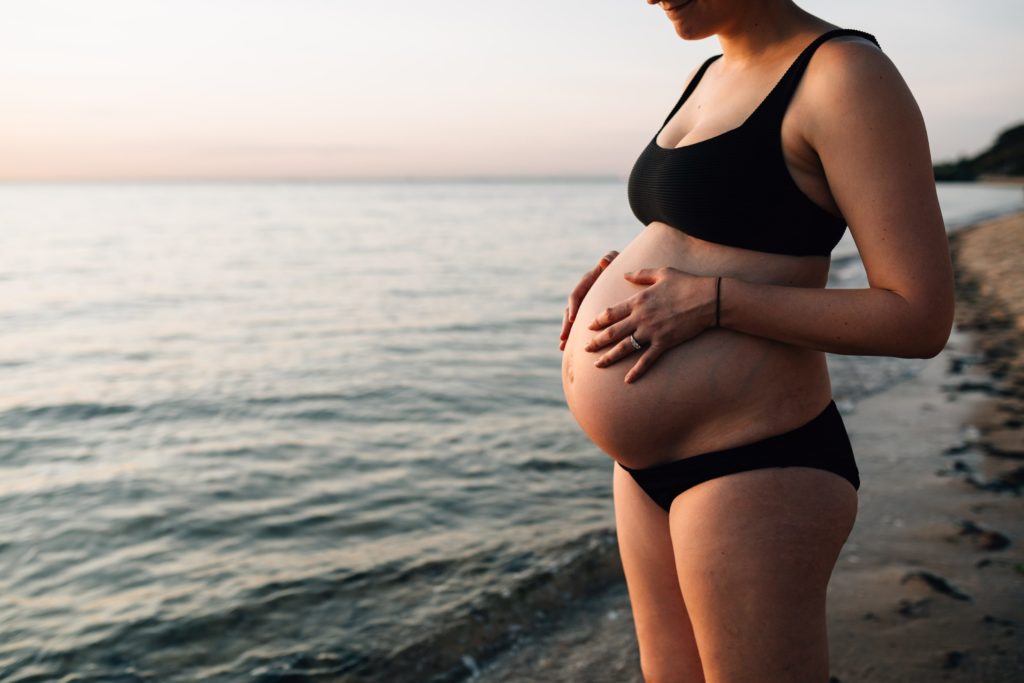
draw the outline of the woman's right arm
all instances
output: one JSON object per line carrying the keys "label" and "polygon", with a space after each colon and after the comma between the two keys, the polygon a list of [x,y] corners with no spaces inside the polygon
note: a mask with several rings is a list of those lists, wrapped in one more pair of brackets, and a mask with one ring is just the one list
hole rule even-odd
{"label": "woman's right arm", "polygon": [[562,329],[560,337],[560,350],[564,350],[565,344],[582,300],[604,270],[620,252],[612,250],[606,254],[593,269],[584,274],[579,282],[569,295],[568,302],[564,313]]}

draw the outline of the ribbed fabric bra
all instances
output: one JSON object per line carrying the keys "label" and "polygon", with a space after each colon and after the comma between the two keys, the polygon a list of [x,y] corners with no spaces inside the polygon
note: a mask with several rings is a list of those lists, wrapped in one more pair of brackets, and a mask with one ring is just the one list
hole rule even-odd
{"label": "ribbed fabric bra", "polygon": [[[710,58],[701,66],[668,117],[635,164],[629,180],[629,202],[634,213],[643,224],[658,221],[707,241],[765,252],[795,255],[829,255],[845,230],[845,222],[815,204],[795,184],[785,164],[781,143],[781,123],[788,104],[815,49],[828,39],[842,35],[857,35],[878,43],[871,35],[856,30],[838,29],[823,34],[807,46],[756,110],[739,127],[706,140],[670,150],[657,145],[656,137],[697,86],[708,66],[721,55]],[[669,513],[676,497],[690,488],[719,477],[762,468],[801,467],[829,471],[847,480],[855,490],[860,487],[859,469],[837,404],[832,399],[813,419],[794,429],[753,442],[689,456],[648,468],[631,468],[620,464],[654,503]]]}
{"label": "ribbed fabric bra", "polygon": [[859,36],[878,44],[873,35],[854,29],[835,29],[822,34],[805,48],[757,108],[740,126],[705,140],[675,148],[662,148],[655,139],[693,92],[711,63],[722,55],[715,55],[703,63],[660,128],[636,161],[628,181],[628,198],[633,213],[645,226],[657,220],[706,241],[764,252],[793,255],[829,255],[846,230],[846,222],[818,205],[797,187],[785,163],[781,140],[781,124],[787,108],[813,54],[822,43],[837,36]]}

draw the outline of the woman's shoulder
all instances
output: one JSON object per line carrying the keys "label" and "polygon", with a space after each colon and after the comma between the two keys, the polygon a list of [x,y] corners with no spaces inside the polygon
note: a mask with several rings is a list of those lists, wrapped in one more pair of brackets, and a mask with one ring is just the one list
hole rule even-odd
{"label": "woman's shoulder", "polygon": [[850,116],[866,115],[870,118],[887,109],[889,114],[902,112],[912,120],[919,117],[916,103],[905,80],[889,56],[874,43],[862,36],[844,35],[835,37],[821,44],[808,64],[801,88],[801,96],[810,119],[814,120],[816,127],[832,128],[827,123],[848,122]]}
{"label": "woman's shoulder", "polygon": [[809,63],[804,77],[811,89],[823,94],[844,97],[885,96],[886,89],[898,86],[906,87],[903,79],[894,63],[882,49],[868,38],[860,35],[839,35],[823,42],[818,48]]}

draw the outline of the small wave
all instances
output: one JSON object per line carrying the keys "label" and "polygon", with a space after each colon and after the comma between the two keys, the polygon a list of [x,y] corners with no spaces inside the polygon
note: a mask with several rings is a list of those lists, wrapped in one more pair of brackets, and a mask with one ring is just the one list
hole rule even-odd
{"label": "small wave", "polygon": [[0,463],[7,465],[21,465],[33,463],[39,464],[39,448],[47,446],[47,461],[52,462],[60,458],[56,453],[56,447],[69,445],[74,443],[74,439],[43,437],[39,438],[27,437],[25,438],[0,438]]}
{"label": "small wave", "polygon": [[[278,395],[248,398],[245,402],[249,404],[258,405],[274,405],[298,403],[312,401],[322,401],[351,400],[354,398],[353,394],[330,392],[322,393],[310,393],[287,395]],[[372,398],[373,391],[367,391],[368,398]]]}
{"label": "small wave", "polygon": [[[453,334],[514,332],[521,333],[525,330],[535,327],[551,326],[559,322],[555,317],[547,316],[510,316],[508,317],[493,317],[470,322],[455,322],[436,325],[412,325],[390,328],[386,331],[390,335],[422,335],[439,334],[445,336]],[[363,332],[368,336],[380,334],[379,330],[368,329]]]}
{"label": "small wave", "polygon": [[229,448],[212,448],[183,451],[183,455],[192,457],[219,458],[245,458],[278,460],[290,453],[298,455],[306,451],[310,448],[308,444],[289,442],[275,443],[240,446]]}
{"label": "small wave", "polygon": [[556,460],[549,460],[538,458],[532,458],[515,465],[516,469],[544,472],[550,472],[566,470],[579,470],[585,468],[579,463],[564,459]]}
{"label": "small wave", "polygon": [[[274,418],[320,422],[383,423],[403,423],[424,422],[432,424],[455,423],[470,417],[495,413],[508,413],[508,396],[492,392],[483,392],[467,387],[458,387],[462,390],[435,391],[425,386],[403,385],[396,384],[380,388],[354,391],[338,399],[328,399],[324,396],[314,400],[330,401],[328,405],[317,406],[311,405],[302,409],[273,414]],[[563,406],[563,401],[541,397],[530,397],[533,407]],[[277,404],[288,405],[293,401],[282,398]],[[310,400],[294,397],[294,401],[300,404]],[[265,403],[271,403],[270,399],[260,399]]]}
{"label": "small wave", "polygon": [[28,422],[40,419],[59,421],[86,420],[113,415],[118,415],[132,412],[137,410],[137,406],[125,404],[106,404],[91,402],[73,402],[69,403],[39,406],[20,406],[0,413],[0,424],[7,426],[22,426]]}
{"label": "small wave", "polygon": [[19,406],[0,412],[0,426],[20,428],[34,421],[64,422],[97,419],[129,414],[139,422],[154,422],[222,416],[226,411],[237,412],[233,407],[221,402],[206,401],[190,399],[170,399],[145,405],[129,404],[108,404],[96,402],[72,402],[52,405],[32,406]]}

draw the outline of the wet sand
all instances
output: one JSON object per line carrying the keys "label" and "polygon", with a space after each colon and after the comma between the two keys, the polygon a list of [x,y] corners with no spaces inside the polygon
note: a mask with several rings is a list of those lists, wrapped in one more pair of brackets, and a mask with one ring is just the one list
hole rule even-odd
{"label": "wet sand", "polygon": [[[858,460],[862,478],[858,520],[834,571],[828,595],[832,681],[1008,683],[1024,679],[1024,500],[1019,496],[1024,483],[1024,265],[1024,213],[967,227],[949,238],[957,275],[957,324],[944,352],[928,361],[920,375],[865,400],[844,416]],[[540,681],[641,682],[635,634],[625,585],[620,580],[606,591],[571,606],[523,635],[507,650],[487,662],[467,661],[468,680],[490,683]]]}

